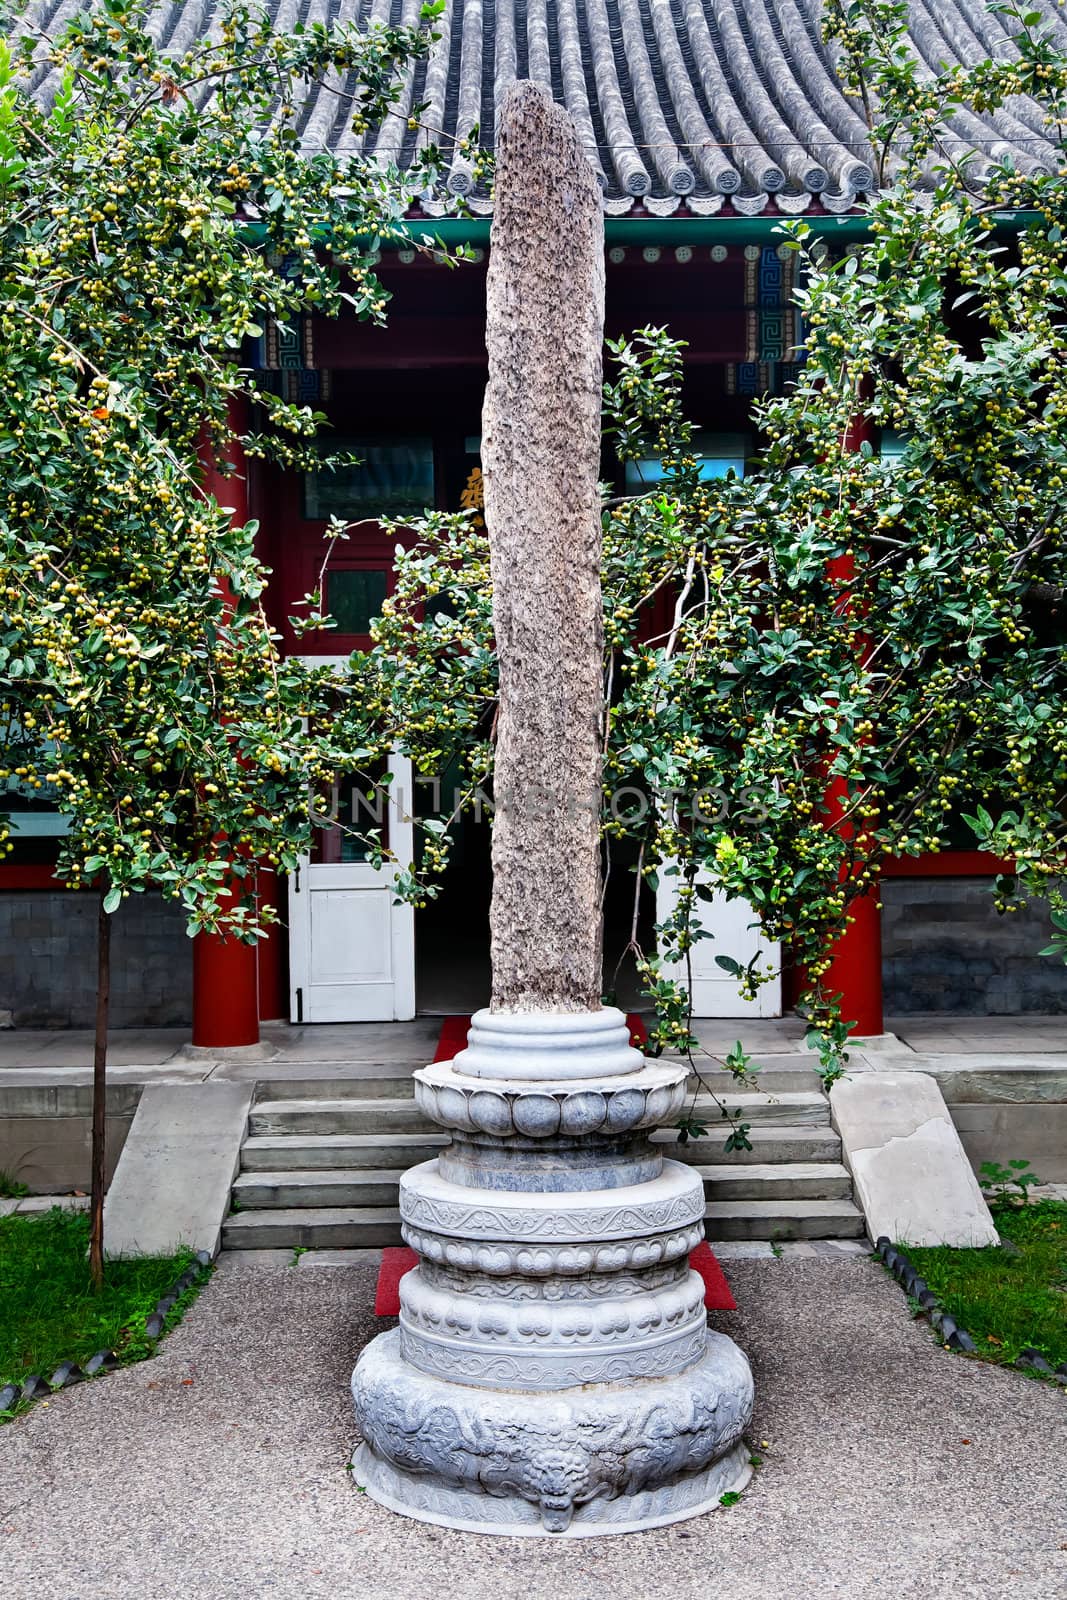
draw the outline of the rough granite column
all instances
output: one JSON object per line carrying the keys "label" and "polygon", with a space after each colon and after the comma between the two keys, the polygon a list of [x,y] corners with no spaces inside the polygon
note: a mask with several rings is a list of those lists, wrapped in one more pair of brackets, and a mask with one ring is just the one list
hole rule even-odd
{"label": "rough granite column", "polygon": [[514,88],[502,115],[487,292],[488,377],[482,431],[485,518],[489,534],[500,686],[494,781],[492,938],[493,1009],[589,1011],[600,1006],[601,975],[599,826],[603,700],[603,651],[599,480],[604,309],[604,235],[599,187],[568,119],[532,82]]}
{"label": "rough granite column", "polygon": [[404,1236],[422,1260],[401,1282],[401,1326],[376,1338],[360,1356],[351,1383],[362,1442],[353,1459],[354,1478],[374,1499],[405,1514],[448,1526],[513,1535],[596,1535],[656,1526],[709,1510],[751,1473],[742,1434],[752,1412],[752,1375],[733,1341],[707,1329],[702,1281],[687,1259],[703,1236],[704,1192],[698,1173],[663,1157],[648,1135],[684,1105],[686,1068],[649,1062],[631,1047],[624,1016],[600,1005],[599,812],[601,703],[600,523],[597,491],[603,315],[603,232],[599,192],[570,120],[538,85],[519,82],[508,92],[501,117],[489,287],[487,391],[482,445],[501,686],[493,850],[493,1004],[474,1018],[466,1050],[415,1075],[418,1104],[452,1135],[446,1151],[403,1176],[400,1199]]}

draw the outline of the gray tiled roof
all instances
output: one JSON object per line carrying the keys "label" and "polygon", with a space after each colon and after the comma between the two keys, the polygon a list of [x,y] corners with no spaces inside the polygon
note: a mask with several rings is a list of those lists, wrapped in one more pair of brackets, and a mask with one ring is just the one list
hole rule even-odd
{"label": "gray tiled roof", "polygon": [[[640,205],[660,215],[685,205],[699,214],[776,210],[792,214],[817,206],[846,211],[873,183],[866,129],[856,104],[844,95],[820,31],[821,0],[447,0],[439,42],[429,62],[417,63],[404,84],[400,112],[361,141],[346,124],[345,101],[327,88],[315,91],[299,128],[306,143],[407,163],[417,138],[405,128],[408,107],[428,102],[421,139],[434,138],[447,152],[477,124],[484,144],[492,145],[494,112],[508,83],[518,76],[543,80],[568,107],[603,182],[607,211],[621,215]],[[923,73],[938,73],[943,63],[967,63],[1011,49],[1009,22],[988,12],[984,0],[911,0],[911,36]],[[1032,100],[1017,98],[996,114],[958,111],[949,126],[959,148],[977,151],[977,168],[1008,155],[1022,171],[1051,167],[1057,160],[1041,108]],[[277,26],[354,17],[362,23],[415,23],[422,0],[267,0]],[[178,53],[211,29],[216,0],[157,0],[152,27],[162,44]],[[470,195],[475,211],[488,209],[465,158],[456,152],[447,171],[449,190]],[[81,0],[39,0],[33,16],[46,26],[76,12]],[[1067,26],[1056,0],[1033,0],[1065,46]]]}

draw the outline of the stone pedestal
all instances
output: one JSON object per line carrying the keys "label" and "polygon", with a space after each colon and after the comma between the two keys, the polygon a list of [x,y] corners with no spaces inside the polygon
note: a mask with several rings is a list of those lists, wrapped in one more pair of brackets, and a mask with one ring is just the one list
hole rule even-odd
{"label": "stone pedestal", "polygon": [[689,1268],[688,1255],[703,1238],[704,1196],[699,1174],[662,1156],[647,1137],[656,1126],[677,1116],[685,1101],[685,1067],[648,1062],[630,1046],[622,1013],[607,1008],[593,1013],[479,1012],[465,1052],[415,1074],[417,1102],[453,1136],[448,1150],[404,1175],[400,1200],[404,1236],[422,1263],[401,1281],[401,1326],[376,1338],[360,1356],[351,1383],[363,1443],[354,1454],[354,1477],[374,1499],[404,1514],[454,1527],[513,1535],[593,1535],[661,1525],[706,1511],[749,1477],[748,1452],[742,1441],[754,1394],[748,1363],[732,1341],[707,1329],[701,1278]]}

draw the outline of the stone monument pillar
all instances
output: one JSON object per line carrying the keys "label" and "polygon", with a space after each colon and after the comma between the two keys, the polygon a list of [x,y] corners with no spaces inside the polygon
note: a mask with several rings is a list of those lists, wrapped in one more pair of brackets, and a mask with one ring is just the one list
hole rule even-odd
{"label": "stone monument pillar", "polygon": [[752,1382],[746,1358],[727,1337],[708,1331],[701,1280],[687,1260],[703,1236],[704,1195],[699,1174],[662,1156],[648,1135],[678,1114],[685,1100],[685,1066],[651,1063],[631,1047],[624,1016],[600,1005],[600,761],[602,721],[599,470],[604,234],[599,192],[570,120],[540,87],[526,81],[512,87],[502,108],[488,298],[489,378],[482,435],[500,686],[493,853],[493,1002],[474,1018],[466,1050],[414,1075],[417,1103],[452,1136],[442,1156],[408,1171],[400,1186],[404,1236],[422,1260],[401,1282],[401,1326],[376,1338],[360,1356],[351,1383],[362,1442],[353,1459],[354,1478],[375,1500],[407,1515],[457,1528],[514,1535],[594,1535],[651,1527],[701,1513],[747,1481]]}

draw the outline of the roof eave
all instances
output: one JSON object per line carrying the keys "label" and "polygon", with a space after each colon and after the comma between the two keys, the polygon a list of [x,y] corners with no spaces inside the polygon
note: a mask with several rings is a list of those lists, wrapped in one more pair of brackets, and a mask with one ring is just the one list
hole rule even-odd
{"label": "roof eave", "polygon": [[[605,235],[608,245],[663,245],[764,242],[783,236],[787,219],[777,214],[752,217],[605,217]],[[416,240],[429,235],[450,246],[465,244],[480,248],[489,245],[491,218],[470,218],[404,219],[403,231]],[[841,215],[803,216],[811,238],[860,240],[870,237],[870,218],[866,212]],[[1033,210],[1002,212],[989,219],[996,232],[1018,232],[1036,223],[1040,214]]]}

